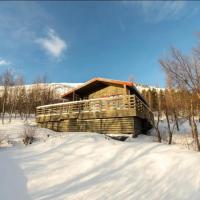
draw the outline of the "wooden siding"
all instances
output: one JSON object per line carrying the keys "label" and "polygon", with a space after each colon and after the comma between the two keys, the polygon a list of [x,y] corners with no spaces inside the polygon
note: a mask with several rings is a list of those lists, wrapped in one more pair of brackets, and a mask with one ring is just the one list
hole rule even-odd
{"label": "wooden siding", "polygon": [[123,86],[119,85],[115,86],[111,85],[109,86],[108,86],[99,90],[96,91],[88,95],[88,99],[92,99],[101,98],[113,96],[124,95],[126,95],[125,91],[126,92]]}
{"label": "wooden siding", "polygon": [[55,131],[62,132],[95,132],[107,134],[121,134],[134,134],[136,135],[141,133],[146,130],[142,130],[142,124],[140,119],[133,117],[124,117],[122,118],[99,119],[85,120],[76,119],[72,119],[57,121],[38,123],[39,126],[44,128],[48,128]]}

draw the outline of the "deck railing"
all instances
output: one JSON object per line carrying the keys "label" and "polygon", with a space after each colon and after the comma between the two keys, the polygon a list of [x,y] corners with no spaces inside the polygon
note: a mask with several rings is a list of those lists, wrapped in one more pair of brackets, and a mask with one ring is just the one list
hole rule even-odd
{"label": "deck railing", "polygon": [[111,97],[103,98],[86,100],[76,101],[61,103],[46,105],[37,107],[36,109],[36,113],[37,117],[47,115],[59,115],[71,113],[90,112],[99,112],[113,110],[117,110],[134,109],[136,113],[136,116],[143,118],[145,118],[149,121],[153,119],[153,114],[150,110],[137,96],[133,95],[121,95],[123,96]]}

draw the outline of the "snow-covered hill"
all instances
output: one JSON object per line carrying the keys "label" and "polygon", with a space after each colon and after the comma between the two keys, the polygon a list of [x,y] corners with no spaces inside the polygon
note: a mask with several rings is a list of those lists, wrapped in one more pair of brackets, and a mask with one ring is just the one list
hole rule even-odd
{"label": "snow-covered hill", "polygon": [[[48,86],[55,90],[57,93],[58,94],[60,95],[67,92],[71,89],[75,87],[77,87],[83,84],[84,83],[69,83],[65,82],[67,83],[49,83],[39,84],[42,86]],[[141,92],[144,90],[149,90],[150,88],[150,90],[154,89],[159,92],[160,90],[164,90],[164,88],[162,88],[151,86],[144,85],[135,83],[136,88]],[[28,84],[30,85],[25,85],[25,88],[28,90],[32,88],[33,87],[35,87],[35,84]],[[0,88],[0,94],[2,93],[4,88],[1,85]]]}
{"label": "snow-covered hill", "polygon": [[135,84],[136,87],[141,93],[144,89],[145,91],[149,90],[153,90],[153,89],[157,91],[158,92],[162,91],[160,90],[165,90],[165,88],[158,87],[154,86],[150,86],[136,83]]}
{"label": "snow-covered hill", "polygon": [[[84,83],[51,83],[52,85],[56,85],[59,89],[60,87],[60,91],[62,91],[60,92],[67,91],[69,90],[65,88],[70,88],[68,89],[79,86]],[[149,86],[136,83],[135,84],[136,88],[141,92],[144,90],[149,90],[150,88],[150,90],[154,89],[159,92],[160,90],[164,90],[166,88],[162,88],[153,86]]]}
{"label": "snow-covered hill", "polygon": [[[177,200],[198,200],[200,195],[200,172],[199,168],[200,162],[200,157],[199,153],[193,151],[183,150],[176,146],[171,146],[152,142],[152,136],[141,136],[138,138],[131,138],[125,142],[116,141],[96,133],[78,133],[64,134],[58,133],[45,129],[37,129],[37,135],[40,135],[40,141],[34,143],[28,146],[24,146],[19,144],[14,147],[6,149],[0,147],[0,192],[2,200],[27,200],[31,199],[38,200],[79,200],[83,199],[92,200],[124,200],[122,199],[131,200],[135,199],[140,200],[166,200],[170,199]],[[23,124],[21,122],[4,125],[3,130],[12,135],[13,131],[20,134],[23,129]],[[52,135],[47,138],[47,134]]]}
{"label": "snow-covered hill", "polygon": [[[49,85],[55,88],[57,92],[58,91],[60,93],[64,93],[75,87],[77,87],[83,84],[84,83],[50,83]],[[159,92],[160,90],[164,90],[166,88],[162,88],[153,86],[149,86],[135,83],[136,88],[141,92],[144,90],[149,90],[150,88],[150,90],[154,89]]]}
{"label": "snow-covered hill", "polygon": [[[44,88],[48,87],[52,88],[59,96],[64,93],[65,93],[73,88],[78,86],[82,84],[83,83],[41,83],[39,84],[33,84],[25,85],[26,90],[28,91],[35,87],[39,85],[41,87],[46,87]],[[4,87],[2,86],[0,86],[0,94],[2,94],[4,90]],[[14,88],[17,86],[14,86],[10,88]],[[18,87],[20,87],[19,85]]]}

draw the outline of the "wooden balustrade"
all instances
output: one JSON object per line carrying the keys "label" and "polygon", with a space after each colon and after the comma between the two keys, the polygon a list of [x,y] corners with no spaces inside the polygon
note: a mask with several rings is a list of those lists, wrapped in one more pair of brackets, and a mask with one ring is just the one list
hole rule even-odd
{"label": "wooden balustrade", "polygon": [[151,111],[149,109],[137,96],[133,95],[123,95],[125,96],[112,97],[96,99],[85,100],[69,102],[40,106],[36,108],[36,117],[44,116],[59,115],[72,113],[93,112],[97,112],[113,110],[119,110],[134,109],[137,117],[145,118],[149,121],[153,120],[153,115]]}

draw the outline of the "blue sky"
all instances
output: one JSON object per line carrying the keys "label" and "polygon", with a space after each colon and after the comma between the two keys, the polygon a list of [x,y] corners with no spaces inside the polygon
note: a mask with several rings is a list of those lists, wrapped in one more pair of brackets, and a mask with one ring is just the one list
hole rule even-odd
{"label": "blue sky", "polygon": [[196,35],[200,30],[200,2],[170,1],[150,2],[152,1],[112,1],[108,2],[104,1],[90,2],[79,1],[71,2],[67,1],[57,2],[0,2],[0,73],[8,67],[17,73],[23,74],[26,78],[28,84],[40,75],[46,75],[50,82],[82,82],[94,77],[103,77],[122,80],[127,80],[131,77],[134,81],[145,84],[160,86],[165,86],[165,80],[164,74],[159,66],[158,59],[165,56],[171,46],[175,46],[182,49],[185,52],[189,52],[198,43],[198,39]]}

